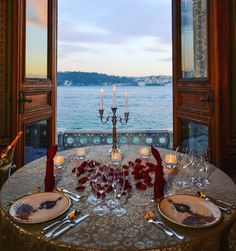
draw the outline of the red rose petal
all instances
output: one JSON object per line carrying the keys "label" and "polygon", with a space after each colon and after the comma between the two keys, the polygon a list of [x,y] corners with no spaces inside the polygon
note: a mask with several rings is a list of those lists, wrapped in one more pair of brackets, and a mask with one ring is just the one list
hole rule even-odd
{"label": "red rose petal", "polygon": [[123,165],[123,169],[129,169],[129,166],[125,165]]}
{"label": "red rose petal", "polygon": [[124,176],[128,176],[129,174],[129,173],[126,169],[124,172]]}
{"label": "red rose petal", "polygon": [[83,177],[79,179],[78,182],[78,183],[83,184],[87,182],[88,178],[87,177]]}
{"label": "red rose petal", "polygon": [[81,192],[85,190],[85,186],[77,186],[76,189],[78,192]]}
{"label": "red rose petal", "polygon": [[128,164],[130,167],[134,166],[135,164],[131,161],[129,161]]}
{"label": "red rose petal", "polygon": [[105,193],[99,193],[99,191],[96,195],[97,198],[105,199],[106,195]]}
{"label": "red rose petal", "polygon": [[140,181],[136,183],[136,188],[142,190],[146,190],[147,188],[147,186]]}
{"label": "red rose petal", "polygon": [[136,165],[137,164],[141,164],[142,160],[138,158],[138,159],[135,160]]}

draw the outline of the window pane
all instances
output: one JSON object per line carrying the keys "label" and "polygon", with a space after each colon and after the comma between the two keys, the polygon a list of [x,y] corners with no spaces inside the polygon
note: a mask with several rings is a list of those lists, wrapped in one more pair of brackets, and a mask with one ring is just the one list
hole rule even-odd
{"label": "window pane", "polygon": [[47,68],[48,40],[48,0],[26,0],[26,78],[34,78],[47,79]]}
{"label": "window pane", "polygon": [[185,120],[181,120],[181,133],[182,145],[186,147],[190,148],[196,152],[207,152],[208,146],[208,126],[203,124],[198,123],[191,121]]}
{"label": "window pane", "polygon": [[181,0],[181,60],[182,78],[207,78],[207,0]]}
{"label": "window pane", "polygon": [[26,164],[38,158],[42,157],[46,155],[46,152],[49,146],[49,121],[47,120],[42,120],[44,121],[39,121],[32,124],[26,126],[25,131],[25,137],[24,158],[24,164]]}

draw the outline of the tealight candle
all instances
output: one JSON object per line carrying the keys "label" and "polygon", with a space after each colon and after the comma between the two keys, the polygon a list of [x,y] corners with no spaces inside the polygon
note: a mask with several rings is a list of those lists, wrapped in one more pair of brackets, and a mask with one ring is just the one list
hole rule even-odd
{"label": "tealight candle", "polygon": [[62,168],[64,163],[64,156],[60,155],[56,155],[53,159],[54,163],[54,167],[57,168]]}
{"label": "tealight candle", "polygon": [[121,153],[118,151],[112,151],[111,156],[112,160],[112,164],[115,165],[119,165],[121,161]]}
{"label": "tealight candle", "polygon": [[80,160],[83,160],[85,157],[85,148],[78,148],[76,151],[76,155],[77,157],[76,158]]}
{"label": "tealight candle", "polygon": [[174,154],[166,154],[165,159],[166,167],[169,168],[175,168],[177,163],[176,155]]}
{"label": "tealight candle", "polygon": [[144,159],[148,159],[150,156],[150,148],[148,147],[140,147],[139,151],[140,155],[141,158]]}

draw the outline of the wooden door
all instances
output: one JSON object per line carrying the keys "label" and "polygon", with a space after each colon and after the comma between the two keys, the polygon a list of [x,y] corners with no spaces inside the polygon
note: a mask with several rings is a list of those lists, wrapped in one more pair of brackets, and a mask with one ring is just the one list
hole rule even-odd
{"label": "wooden door", "polygon": [[189,146],[199,150],[208,149],[211,161],[218,165],[220,160],[219,151],[220,153],[220,125],[219,127],[221,112],[220,85],[219,52],[219,44],[218,9],[220,1],[216,0],[212,1],[208,0],[173,0],[173,91],[174,105],[173,109],[174,113],[174,147],[181,145]]}
{"label": "wooden door", "polygon": [[23,130],[24,134],[24,138],[19,146],[17,160],[18,167],[40,157],[45,156],[47,148],[55,142],[56,127],[55,123],[56,85],[56,46],[57,0],[18,0],[14,1],[13,12],[14,21],[13,22],[13,70],[14,74],[13,79],[13,94],[15,102],[13,113],[16,114],[13,127],[15,131]]}

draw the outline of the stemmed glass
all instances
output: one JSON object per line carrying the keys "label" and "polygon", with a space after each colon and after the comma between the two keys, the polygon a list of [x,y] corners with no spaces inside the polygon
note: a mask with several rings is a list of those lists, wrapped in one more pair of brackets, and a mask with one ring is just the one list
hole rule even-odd
{"label": "stemmed glass", "polygon": [[[92,185],[94,189],[97,193],[97,197],[98,197],[101,199],[105,199],[107,190],[109,189],[111,185],[110,180],[108,177],[108,167],[104,165],[99,166],[99,170],[93,178],[92,181]],[[102,216],[108,213],[109,212],[109,208],[105,205],[98,205],[97,207],[93,209],[93,212],[98,215],[101,216]]]}
{"label": "stemmed glass", "polygon": [[[187,168],[191,166],[191,156],[189,154],[188,148],[187,148],[183,146],[178,146],[176,149],[176,154],[177,164],[181,171],[182,171],[186,168]],[[186,177],[184,177],[180,179],[179,178],[176,182],[177,185],[180,185],[184,187],[188,187],[189,186],[189,182],[188,178],[185,174]]]}
{"label": "stemmed glass", "polygon": [[113,188],[116,196],[118,200],[118,204],[116,208],[112,211],[113,214],[119,217],[123,216],[126,214],[126,210],[125,209],[121,207],[120,202],[121,197],[124,191],[125,181],[125,174],[123,169],[121,165],[118,165],[114,172],[114,177],[112,185]]}
{"label": "stemmed glass", "polygon": [[[99,166],[98,164],[97,166],[95,162],[88,162],[85,169],[86,173],[86,176],[93,190],[94,190],[93,187],[93,182],[97,181],[96,180],[97,174],[99,170]],[[95,205],[101,202],[102,201],[93,194],[88,197],[87,202],[92,205]]]}

